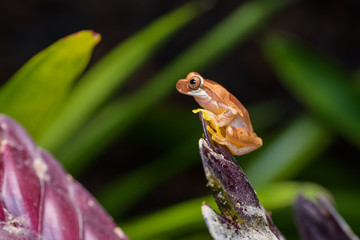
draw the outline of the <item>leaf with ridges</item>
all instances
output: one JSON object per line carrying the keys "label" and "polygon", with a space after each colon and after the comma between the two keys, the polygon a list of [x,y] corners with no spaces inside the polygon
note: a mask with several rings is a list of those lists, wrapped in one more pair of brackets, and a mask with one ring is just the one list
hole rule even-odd
{"label": "leaf with ridges", "polygon": [[36,146],[24,128],[6,115],[0,114],[0,233],[0,239],[25,239],[30,240],[47,239],[70,240],[74,239],[78,240],[95,239],[129,240],[124,233],[98,203],[96,199],[68,174],[50,153]]}

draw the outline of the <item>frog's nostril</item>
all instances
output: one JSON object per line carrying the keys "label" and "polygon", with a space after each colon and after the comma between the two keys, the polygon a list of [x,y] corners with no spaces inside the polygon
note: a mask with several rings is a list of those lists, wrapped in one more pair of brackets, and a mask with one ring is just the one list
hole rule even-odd
{"label": "frog's nostril", "polygon": [[181,93],[185,92],[183,91],[182,88],[181,80],[179,80],[176,85],[176,89]]}

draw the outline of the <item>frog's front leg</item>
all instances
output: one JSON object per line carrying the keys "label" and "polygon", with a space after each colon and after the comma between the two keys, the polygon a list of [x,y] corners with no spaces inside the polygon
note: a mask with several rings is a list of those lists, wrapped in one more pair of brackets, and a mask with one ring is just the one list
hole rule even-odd
{"label": "frog's front leg", "polygon": [[228,125],[234,120],[237,115],[237,111],[231,108],[226,108],[221,114],[217,115],[217,124],[219,127],[223,127]]}
{"label": "frog's front leg", "polygon": [[217,115],[210,111],[205,109],[199,109],[201,108],[193,110],[191,111],[194,113],[202,112],[202,118],[207,121],[211,123],[210,124],[213,128],[217,128],[218,126],[217,119]]}

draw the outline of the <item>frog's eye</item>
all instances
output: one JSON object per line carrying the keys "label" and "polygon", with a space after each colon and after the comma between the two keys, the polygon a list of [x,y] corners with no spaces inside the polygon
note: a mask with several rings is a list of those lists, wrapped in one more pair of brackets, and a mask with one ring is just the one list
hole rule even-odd
{"label": "frog's eye", "polygon": [[201,81],[200,77],[196,76],[193,76],[193,77],[189,79],[188,84],[188,88],[191,90],[196,90],[200,87]]}

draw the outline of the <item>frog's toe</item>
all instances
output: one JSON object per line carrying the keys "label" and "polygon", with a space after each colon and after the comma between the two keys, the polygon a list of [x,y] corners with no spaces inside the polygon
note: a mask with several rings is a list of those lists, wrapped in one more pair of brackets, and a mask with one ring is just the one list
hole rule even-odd
{"label": "frog's toe", "polygon": [[207,131],[211,134],[212,138],[212,140],[222,145],[227,145],[228,141],[225,137],[221,135],[221,132],[219,128],[218,130],[220,131],[215,132],[211,127],[207,126]]}
{"label": "frog's toe", "polygon": [[194,114],[204,111],[204,109],[199,108],[197,109],[193,109],[192,111]]}
{"label": "frog's toe", "polygon": [[213,136],[218,134],[208,125],[209,126],[206,126],[207,131],[212,135]]}
{"label": "frog's toe", "polygon": [[205,109],[199,109],[201,108],[192,110],[192,112],[196,114],[197,113],[202,112],[202,116],[206,121],[210,121],[210,122],[215,124],[215,126],[217,122],[216,119],[215,114],[212,112]]}

